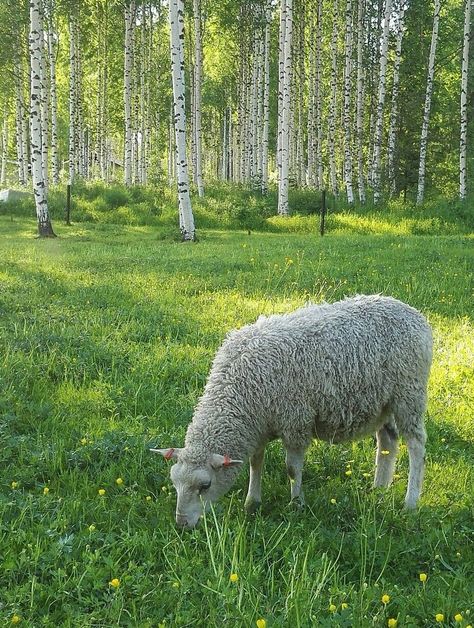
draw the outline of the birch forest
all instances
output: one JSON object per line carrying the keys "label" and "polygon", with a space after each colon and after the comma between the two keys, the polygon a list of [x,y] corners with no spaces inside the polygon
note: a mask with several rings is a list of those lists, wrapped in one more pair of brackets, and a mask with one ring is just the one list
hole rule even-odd
{"label": "birch forest", "polygon": [[390,198],[421,205],[430,198],[466,199],[471,192],[474,123],[472,113],[474,94],[470,0],[124,0],[0,0],[0,134],[1,186],[34,191],[39,230],[42,235],[53,235],[48,212],[48,193],[57,186],[96,181],[129,187],[167,185],[176,189],[179,223],[184,240],[195,238],[192,198],[204,198],[208,187],[217,181],[254,190],[264,195],[276,190],[275,214],[286,215],[297,209],[289,206],[289,192],[294,189],[323,190],[348,207],[367,204],[382,205]]}

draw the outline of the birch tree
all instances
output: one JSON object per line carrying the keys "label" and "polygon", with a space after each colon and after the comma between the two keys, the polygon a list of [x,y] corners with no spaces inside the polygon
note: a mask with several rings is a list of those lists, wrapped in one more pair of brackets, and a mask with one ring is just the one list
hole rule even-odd
{"label": "birch tree", "polygon": [[426,162],[426,156],[429,124],[431,108],[431,103],[433,88],[436,51],[438,39],[439,20],[441,7],[441,0],[435,0],[434,15],[430,51],[428,66],[427,81],[423,114],[423,119],[421,132],[420,147],[419,168],[418,177],[417,204],[421,204],[424,200],[425,184]]}
{"label": "birch tree", "polygon": [[337,53],[338,31],[338,4],[336,0],[333,4],[333,14],[332,33],[330,47],[331,70],[330,75],[330,99],[328,125],[328,141],[331,191],[334,195],[338,195],[338,189],[336,165],[335,147],[336,139],[336,120],[337,98]]}
{"label": "birch tree", "polygon": [[272,9],[271,0],[267,0],[265,10],[264,50],[264,65],[263,70],[264,74],[263,89],[263,118],[262,141],[262,166],[261,189],[262,194],[267,194],[268,190],[268,166],[269,134],[270,106],[269,98],[270,96],[270,33]]}
{"label": "birch tree", "polygon": [[180,228],[184,241],[191,241],[195,239],[195,227],[189,191],[189,182],[188,167],[186,155],[186,123],[185,100],[184,46],[184,5],[183,0],[170,0],[169,7],[170,41],[174,110],[174,117],[177,177]]}
{"label": "birch tree", "polygon": [[8,110],[9,109],[5,108],[4,113],[2,129],[1,142],[1,160],[0,183],[1,185],[5,185],[6,181],[6,173],[8,153],[8,142],[9,138],[8,133]]}
{"label": "birch tree", "polygon": [[34,193],[38,226],[38,233],[40,237],[55,237],[50,220],[45,190],[44,171],[42,165],[42,118],[41,113],[42,83],[44,79],[42,75],[42,57],[44,49],[43,33],[41,23],[41,0],[30,0],[30,27],[29,42],[31,73],[30,121],[31,163]]}
{"label": "birch tree", "polygon": [[291,79],[291,54],[293,21],[292,20],[292,0],[282,0],[282,5],[281,10],[285,20],[280,22],[283,30],[283,35],[281,35],[283,43],[283,71],[280,77],[279,93],[282,93],[281,102],[280,156],[281,162],[280,166],[278,194],[278,214],[283,215],[288,215],[289,173],[289,164],[290,159],[289,151],[290,133]]}
{"label": "birch tree", "polygon": [[193,0],[194,26],[195,47],[194,68],[194,136],[195,160],[195,169],[196,183],[199,197],[204,197],[204,191],[202,173],[202,138],[201,105],[202,65],[203,66],[202,40],[201,17],[201,0]]}
{"label": "birch tree", "polygon": [[347,0],[345,12],[345,51],[344,94],[343,116],[344,136],[344,178],[348,203],[353,205],[354,199],[352,181],[352,161],[351,128],[351,89],[352,67],[352,44],[353,38],[352,15],[352,0]]}
{"label": "birch tree", "polygon": [[49,60],[50,80],[50,110],[51,132],[50,146],[51,150],[51,168],[52,180],[55,185],[59,183],[59,169],[58,146],[57,113],[56,65],[56,43],[57,37],[54,31],[53,18],[53,4],[52,0],[47,0],[45,16],[45,21],[47,28],[47,47]]}
{"label": "birch tree", "polygon": [[125,31],[124,54],[124,124],[125,128],[124,143],[124,179],[125,185],[130,186],[132,182],[132,83],[133,53],[133,35],[135,19],[135,0],[128,0],[125,5]]}
{"label": "birch tree", "polygon": [[373,146],[372,182],[374,193],[374,203],[379,203],[381,194],[381,155],[383,134],[384,110],[386,91],[386,75],[388,55],[390,19],[392,8],[392,0],[385,0],[382,33],[380,48],[380,62],[376,116]]}
{"label": "birch tree", "polygon": [[467,165],[466,161],[467,145],[467,129],[468,125],[467,110],[468,69],[469,59],[469,50],[471,27],[471,4],[472,0],[465,0],[464,22],[462,64],[461,71],[460,119],[460,146],[459,169],[460,174],[459,195],[461,199],[465,199],[467,192]]}
{"label": "birch tree", "polygon": [[16,142],[18,173],[18,178],[20,186],[26,186],[28,179],[28,127],[26,119],[26,111],[24,93],[24,82],[23,61],[20,50],[16,50],[14,57],[14,71],[16,115]]}
{"label": "birch tree", "polygon": [[365,36],[364,17],[365,0],[358,0],[357,27],[357,93],[356,116],[356,132],[357,154],[358,188],[359,200],[361,204],[365,203],[366,199],[364,175],[364,158],[363,149],[364,145],[363,138],[364,104],[364,78],[363,55],[363,49]]}

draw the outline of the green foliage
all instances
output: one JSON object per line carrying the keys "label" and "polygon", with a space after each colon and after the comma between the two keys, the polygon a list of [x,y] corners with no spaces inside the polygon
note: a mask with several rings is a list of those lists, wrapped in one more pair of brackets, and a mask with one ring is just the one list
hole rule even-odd
{"label": "green foliage", "polygon": [[[163,212],[152,227],[81,223],[68,227],[56,223],[57,241],[36,240],[34,220],[0,216],[0,317],[0,488],[0,623],[8,626],[15,613],[29,626],[216,626],[224,624],[246,628],[264,617],[268,626],[386,627],[388,618],[398,618],[400,626],[433,626],[435,613],[443,613],[450,626],[456,613],[464,615],[463,627],[472,622],[474,425],[470,419],[473,401],[473,303],[466,287],[472,279],[472,238],[458,235],[467,229],[459,207],[449,207],[453,236],[397,236],[397,222],[387,215],[388,226],[372,212],[333,213],[342,220],[324,239],[312,234],[241,233],[214,230],[222,217],[216,209],[227,205],[224,190],[217,190],[196,208],[213,226],[214,231],[201,228],[201,242],[185,245],[165,239],[175,224],[174,191],[156,199]],[[272,444],[266,457],[263,512],[248,520],[241,511],[247,473],[243,473],[233,490],[194,532],[177,531],[173,522],[175,502],[167,464],[147,451],[149,445],[180,445],[195,404],[203,389],[214,353],[229,329],[254,320],[261,313],[285,312],[310,300],[336,300],[352,293],[392,294],[426,312],[435,332],[435,353],[429,392],[426,483],[419,513],[407,514],[402,509],[408,467],[407,452],[402,445],[394,486],[384,493],[370,489],[374,457],[372,440],[335,446],[315,442],[308,453],[304,476],[308,509],[299,513],[286,506],[289,494],[280,443]],[[101,195],[85,197],[80,201],[101,220],[112,210],[100,208]],[[371,220],[373,235],[355,233],[348,218]],[[157,193],[125,206],[133,215]],[[289,218],[307,225],[317,216]],[[380,601],[383,593],[391,596],[387,606]],[[117,589],[109,584],[115,577],[121,581]],[[418,574],[429,574],[423,585]]]}

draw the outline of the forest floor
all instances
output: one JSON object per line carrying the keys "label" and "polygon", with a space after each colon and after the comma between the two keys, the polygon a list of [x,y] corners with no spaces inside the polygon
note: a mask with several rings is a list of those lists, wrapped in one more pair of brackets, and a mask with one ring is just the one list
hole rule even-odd
{"label": "forest floor", "polygon": [[[57,224],[58,240],[35,240],[33,220],[3,216],[0,220],[0,625],[7,625],[16,614],[27,626],[255,626],[258,619],[265,619],[268,626],[386,626],[389,618],[398,619],[398,626],[434,626],[436,614],[444,614],[444,625],[474,624],[474,490],[474,358],[473,239],[467,235],[401,235],[387,228],[382,235],[360,235],[344,228],[321,239],[317,234],[202,230],[198,244],[181,244],[162,237],[156,227],[82,223],[67,227]],[[234,489],[193,532],[180,532],[174,525],[175,495],[169,479],[169,464],[148,452],[148,446],[180,446],[216,350],[228,330],[256,319],[260,313],[284,312],[310,301],[333,300],[358,293],[384,293],[405,301],[425,312],[434,329],[435,345],[429,395],[426,481],[419,511],[411,514],[402,510],[407,478],[407,451],[402,445],[393,488],[373,491],[374,445],[372,439],[336,446],[315,442],[308,453],[304,473],[307,509],[297,513],[288,506],[289,493],[280,443],[271,444],[266,460],[263,511],[248,519],[242,510],[248,472],[243,472]]]}

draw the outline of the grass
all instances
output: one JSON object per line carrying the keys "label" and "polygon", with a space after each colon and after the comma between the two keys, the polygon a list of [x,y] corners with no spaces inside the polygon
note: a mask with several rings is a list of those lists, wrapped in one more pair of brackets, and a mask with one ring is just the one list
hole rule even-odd
{"label": "grass", "polygon": [[[436,613],[443,613],[446,625],[455,625],[454,614],[462,613],[461,627],[474,623],[473,540],[474,423],[472,242],[464,223],[452,223],[451,235],[403,235],[388,213],[371,235],[360,235],[346,221],[323,239],[303,232],[281,233],[201,229],[199,244],[179,244],[166,238],[168,227],[78,223],[68,228],[54,225],[61,238],[50,242],[33,239],[34,222],[26,218],[0,217],[0,586],[0,623],[7,626],[15,614],[28,626],[255,626],[258,619],[265,619],[268,626],[386,626],[389,618],[397,618],[400,626],[434,626]],[[375,292],[393,295],[425,311],[435,331],[435,353],[430,388],[426,482],[419,512],[407,515],[402,508],[407,476],[407,452],[402,446],[395,483],[389,491],[372,491],[374,444],[369,440],[337,446],[314,442],[307,456],[304,477],[307,507],[302,514],[291,509],[280,444],[272,443],[266,462],[263,511],[251,519],[242,512],[248,472],[243,472],[234,489],[194,532],[180,532],[173,523],[175,501],[166,462],[148,453],[148,445],[179,446],[207,376],[214,352],[229,329],[255,319],[260,313],[283,312],[312,300],[336,300],[346,295]]]}

